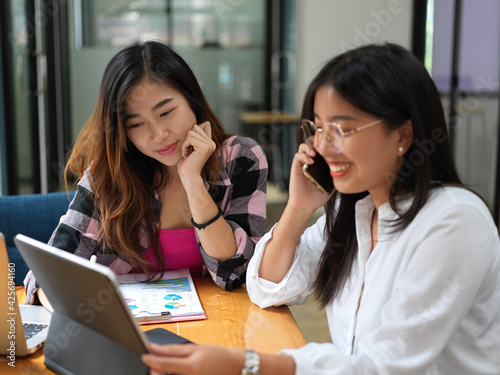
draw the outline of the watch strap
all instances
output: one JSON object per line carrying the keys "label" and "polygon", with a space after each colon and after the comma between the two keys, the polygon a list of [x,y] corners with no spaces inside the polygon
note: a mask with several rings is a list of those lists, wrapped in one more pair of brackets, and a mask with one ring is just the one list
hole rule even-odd
{"label": "watch strap", "polygon": [[260,358],[258,353],[253,350],[249,349],[246,349],[245,354],[245,360],[244,365],[241,371],[241,375],[261,375],[260,370]]}

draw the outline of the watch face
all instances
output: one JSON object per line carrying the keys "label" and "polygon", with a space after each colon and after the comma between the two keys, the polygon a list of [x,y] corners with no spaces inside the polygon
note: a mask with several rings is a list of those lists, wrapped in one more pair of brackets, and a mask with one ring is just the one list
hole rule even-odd
{"label": "watch face", "polygon": [[245,357],[245,361],[244,366],[241,372],[241,375],[260,375],[260,359],[259,355],[255,351],[246,349],[246,352]]}

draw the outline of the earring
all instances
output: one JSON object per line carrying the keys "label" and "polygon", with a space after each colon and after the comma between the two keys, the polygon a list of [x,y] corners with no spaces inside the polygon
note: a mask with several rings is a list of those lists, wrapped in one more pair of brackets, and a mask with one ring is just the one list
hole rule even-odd
{"label": "earring", "polygon": [[404,150],[404,148],[400,146],[398,149],[399,152],[403,152]]}

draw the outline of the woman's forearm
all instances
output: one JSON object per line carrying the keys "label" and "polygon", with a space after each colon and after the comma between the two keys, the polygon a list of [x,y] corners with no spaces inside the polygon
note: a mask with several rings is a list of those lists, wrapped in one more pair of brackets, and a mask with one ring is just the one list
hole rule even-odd
{"label": "woman's forearm", "polygon": [[[149,353],[142,356],[142,361],[152,370],[162,373],[173,373],[199,375],[203,374],[208,375],[212,374],[223,375],[236,375],[241,373],[245,360],[245,351],[241,349],[231,348],[227,348],[211,345],[195,345],[191,344],[173,345],[167,345],[159,346],[154,344],[149,347]],[[293,375],[295,372],[295,363],[293,357],[285,355],[259,354],[260,370],[261,375]]]}
{"label": "woman's forearm", "polygon": [[[227,222],[222,215],[219,218],[207,226],[203,229],[196,229],[198,237],[205,252],[211,257],[220,261],[224,261],[236,255],[237,249],[237,245],[232,227]],[[198,182],[186,188],[190,209],[193,221],[198,224],[202,224],[206,223],[218,215],[219,209],[206,189],[201,178]]]}
{"label": "woman's forearm", "polygon": [[267,280],[277,283],[281,281],[288,271],[293,261],[296,249],[299,243],[301,236],[305,229],[310,218],[314,212],[310,209],[294,209],[287,205],[279,221],[273,231],[272,237],[267,244],[259,268],[259,276]]}
{"label": "woman's forearm", "polygon": [[280,355],[260,354],[260,367],[262,375],[291,375],[295,374],[295,363],[293,357],[286,355]]}

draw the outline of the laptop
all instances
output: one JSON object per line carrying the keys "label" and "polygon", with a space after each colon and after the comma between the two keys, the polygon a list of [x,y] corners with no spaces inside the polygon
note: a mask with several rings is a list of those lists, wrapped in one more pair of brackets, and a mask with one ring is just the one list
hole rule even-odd
{"label": "laptop", "polygon": [[167,330],[159,328],[143,332],[133,317],[120,291],[116,276],[110,268],[48,245],[18,233],[14,239],[16,246],[37,279],[53,309],[48,336],[44,347],[45,365],[56,373],[65,374],[148,374],[148,369],[141,360],[141,354],[146,353],[150,342],[161,344],[186,343],[190,341]]}
{"label": "laptop", "polygon": [[51,313],[45,307],[41,306],[18,304],[14,279],[16,270],[14,264],[9,262],[4,235],[0,232],[0,311],[1,315],[0,334],[0,355],[5,355],[10,357],[23,356],[33,353],[42,347],[47,337],[48,329],[51,318]]}

